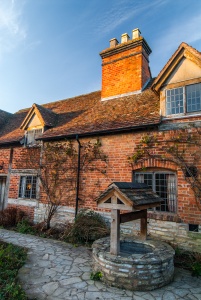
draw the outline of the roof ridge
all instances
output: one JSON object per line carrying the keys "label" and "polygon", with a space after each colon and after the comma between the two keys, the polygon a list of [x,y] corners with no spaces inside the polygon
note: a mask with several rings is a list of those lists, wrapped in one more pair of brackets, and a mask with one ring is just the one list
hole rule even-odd
{"label": "roof ridge", "polygon": [[[34,104],[39,105],[44,108],[49,109],[50,111],[52,110],[48,108],[45,106],[50,105],[57,104],[63,102],[78,98],[93,94],[100,92],[102,91],[100,90],[96,90],[98,91],[94,91],[92,92],[79,95],[70,97],[65,99],[58,100],[51,102],[44,103],[42,104],[38,104],[34,103]],[[30,107],[26,108],[24,108],[14,113],[16,114],[20,113],[28,111],[27,112],[32,108]]]}

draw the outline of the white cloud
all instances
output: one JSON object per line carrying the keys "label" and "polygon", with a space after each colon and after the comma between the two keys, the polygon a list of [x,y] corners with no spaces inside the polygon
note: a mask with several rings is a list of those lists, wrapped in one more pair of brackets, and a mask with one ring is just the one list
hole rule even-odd
{"label": "white cloud", "polygon": [[171,50],[175,48],[175,44],[179,46],[179,43],[184,42],[190,43],[190,44],[195,42],[201,39],[200,31],[197,29],[201,27],[201,12],[200,12],[196,15],[192,16],[187,21],[186,18],[182,20],[177,20],[177,22],[173,22],[171,27],[167,27],[169,28],[164,32],[162,36],[164,36],[156,43],[161,45],[165,45],[166,50]]}
{"label": "white cloud", "polygon": [[144,0],[137,0],[133,1],[129,0],[119,0],[119,1],[114,3],[116,4],[110,8],[102,17],[103,18],[96,23],[100,24],[97,28],[98,33],[101,34],[105,34],[113,30],[124,22],[136,16],[138,16],[144,12],[146,12],[147,15],[152,13],[152,8],[156,8],[156,6],[158,10],[159,7],[167,2],[167,0],[154,0],[150,1]]}
{"label": "white cloud", "polygon": [[12,50],[22,41],[26,38],[26,30],[22,23],[21,16],[22,18],[23,7],[24,9],[25,0],[18,1],[14,0],[0,0],[0,58],[2,57],[3,53],[8,52]]}

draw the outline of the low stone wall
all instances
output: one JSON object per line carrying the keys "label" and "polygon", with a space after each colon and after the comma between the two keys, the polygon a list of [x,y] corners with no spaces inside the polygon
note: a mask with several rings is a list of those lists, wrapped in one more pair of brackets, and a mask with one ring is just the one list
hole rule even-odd
{"label": "low stone wall", "polygon": [[[174,256],[174,250],[167,244],[163,242],[148,240],[143,242],[139,240],[129,238],[124,238],[120,243],[134,243],[134,247],[137,249],[136,253],[130,254],[126,254],[120,250],[120,254],[118,256],[110,254],[110,238],[103,238],[95,241],[92,247],[93,251],[93,273],[101,272],[103,281],[110,284],[111,286],[115,286],[123,289],[136,290],[152,290],[164,286],[173,280],[174,270],[174,264],[173,260]],[[140,254],[142,248],[144,248]]]}
{"label": "low stone wall", "polygon": [[[201,224],[199,227],[199,232],[190,232],[188,229],[188,224],[183,223],[179,223],[168,221],[157,220],[149,218],[148,221],[148,232],[149,236],[163,241],[168,242],[175,246],[185,250],[197,252],[201,253]],[[25,200],[21,200],[9,199],[8,204],[11,205],[21,205],[33,208],[34,210],[34,222],[37,223],[43,221],[46,210],[46,206],[43,204],[35,202],[37,201]],[[61,206],[58,210],[54,217],[52,221],[52,225],[60,223],[64,223],[69,220],[70,222],[74,220],[74,209],[66,206]],[[121,232],[125,234],[132,235],[138,235],[140,228],[140,221],[139,220],[130,222],[121,224]],[[110,222],[110,213],[102,213],[108,223]]]}
{"label": "low stone wall", "polygon": [[[52,220],[51,221],[51,225],[53,226],[56,224],[65,224],[68,220],[68,222],[72,222],[74,219],[75,215],[75,211],[74,209],[67,206],[63,206],[59,207]],[[39,203],[39,205],[35,208],[34,221],[36,223],[38,223],[44,221],[44,217],[46,213],[46,205]]]}
{"label": "low stone wall", "polygon": [[[201,227],[198,232],[190,232],[188,229],[188,224],[183,223],[179,223],[168,221],[164,221],[152,219],[148,219],[148,234],[150,237],[170,243],[176,247],[178,247],[181,249],[189,251],[197,252],[201,253]],[[125,234],[131,235],[133,234],[138,235],[140,228],[140,221],[136,220],[131,222],[125,223],[121,225],[121,232]]]}

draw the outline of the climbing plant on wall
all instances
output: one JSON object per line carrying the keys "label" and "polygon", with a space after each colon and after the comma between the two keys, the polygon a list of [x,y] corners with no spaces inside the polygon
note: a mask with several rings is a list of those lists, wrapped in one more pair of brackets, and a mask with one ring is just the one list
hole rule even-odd
{"label": "climbing plant on wall", "polygon": [[[26,151],[26,168],[33,169],[34,165],[38,170],[38,176],[43,191],[42,198],[38,199],[44,203],[46,208],[45,221],[47,228],[50,228],[50,224],[53,217],[61,205],[68,205],[75,206],[75,198],[77,181],[78,167],[78,144],[74,141],[69,141],[46,142],[40,146],[27,148]],[[101,148],[102,146],[101,141],[98,139],[91,141],[86,141],[81,143],[80,154],[80,172],[99,172],[102,174],[106,174],[107,164],[107,157]],[[80,185],[84,187],[82,183],[82,175],[80,175]],[[82,190],[80,187],[80,194],[83,195]],[[40,150],[40,157],[38,152],[37,150]]]}
{"label": "climbing plant on wall", "polygon": [[151,158],[164,162],[170,162],[175,164],[182,171],[185,178],[186,182],[188,182],[191,188],[194,193],[197,205],[201,211],[201,129],[195,126],[196,125],[192,125],[185,128],[176,130],[172,130],[169,132],[149,133],[143,135],[139,143],[135,146],[134,151],[131,156],[128,157],[130,163],[134,165],[140,164],[143,169],[145,161]]}

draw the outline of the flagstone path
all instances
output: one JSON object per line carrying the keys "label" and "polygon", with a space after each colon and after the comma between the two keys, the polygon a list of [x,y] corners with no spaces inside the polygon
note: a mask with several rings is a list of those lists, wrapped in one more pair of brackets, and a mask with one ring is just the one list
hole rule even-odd
{"label": "flagstone path", "polygon": [[45,300],[135,300],[173,300],[177,299],[194,300],[201,300],[201,278],[192,277],[188,271],[181,269],[176,269],[174,281],[170,284],[162,288],[148,292],[136,292],[110,287],[98,281],[90,280],[91,266],[91,251],[84,247],[74,247],[70,244],[64,243],[59,241],[42,238],[30,235],[26,235],[2,229],[0,229],[0,240],[10,243],[28,248],[28,258],[26,263],[20,270],[18,275],[20,282],[30,299]]}

